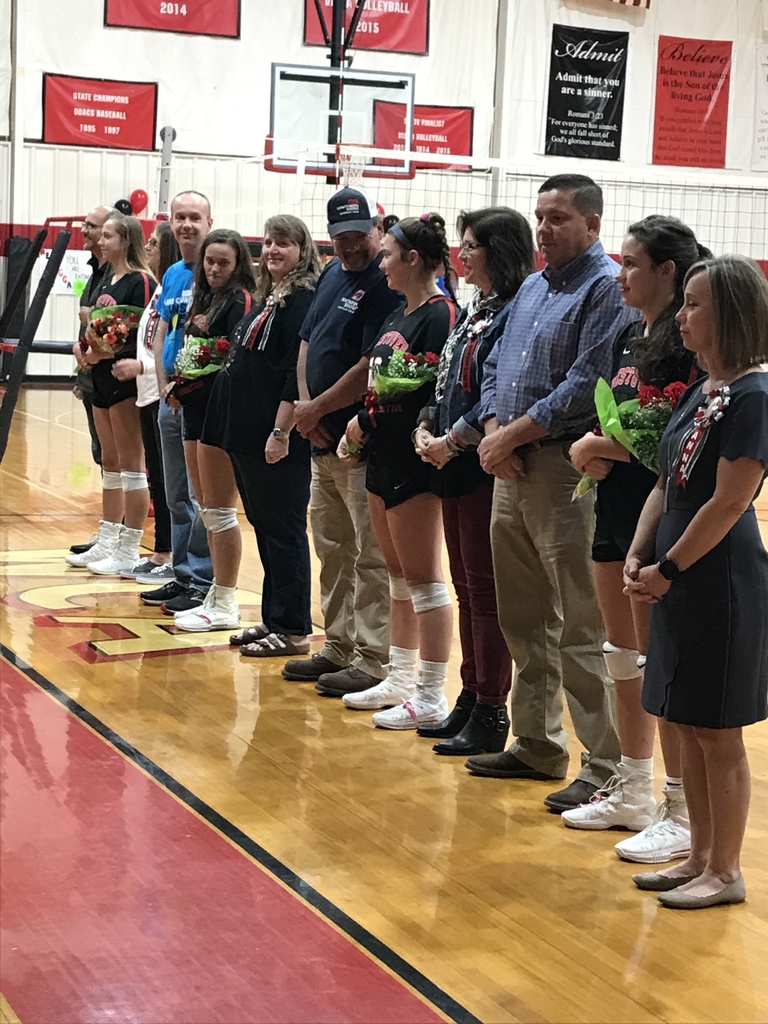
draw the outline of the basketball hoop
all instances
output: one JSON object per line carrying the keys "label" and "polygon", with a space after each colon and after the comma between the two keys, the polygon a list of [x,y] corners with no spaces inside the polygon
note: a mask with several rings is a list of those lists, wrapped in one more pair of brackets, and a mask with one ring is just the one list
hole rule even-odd
{"label": "basketball hoop", "polygon": [[359,187],[363,185],[366,168],[371,159],[367,151],[375,147],[365,144],[355,144],[354,147],[345,148],[342,152],[339,146],[337,158],[339,173],[339,183],[347,187]]}

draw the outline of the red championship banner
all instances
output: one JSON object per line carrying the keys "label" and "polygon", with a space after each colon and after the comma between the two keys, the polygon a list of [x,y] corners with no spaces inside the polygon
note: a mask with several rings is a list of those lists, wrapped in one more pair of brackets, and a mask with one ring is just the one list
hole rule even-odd
{"label": "red championship banner", "polygon": [[45,143],[81,145],[107,148],[151,150],[155,148],[157,98],[157,83],[136,83],[97,79],[78,78],[46,73],[43,77],[43,139]]}
{"label": "red championship banner", "polygon": [[[472,156],[474,108],[414,105],[413,151],[439,155]],[[383,101],[376,101],[374,107],[374,143],[375,148],[404,150],[406,105]],[[468,169],[451,163],[420,163],[415,161],[414,166],[418,169]],[[376,164],[386,164],[394,161],[376,160]]]}
{"label": "red championship banner", "polygon": [[167,2],[163,0],[105,0],[104,23],[106,27],[125,27],[182,33],[235,38],[240,38],[240,12],[241,0],[184,0],[180,2]]}
{"label": "red championship banner", "polygon": [[[351,48],[426,55],[428,51],[429,29],[429,0],[366,0]],[[316,7],[315,0],[305,0],[305,16],[304,45],[326,45]],[[328,31],[331,31],[333,0],[320,0]],[[345,29],[348,29],[357,5],[357,0],[346,0]]]}
{"label": "red championship banner", "polygon": [[729,91],[732,66],[732,42],[659,36],[652,160],[653,164],[719,168],[725,167],[728,120]]}

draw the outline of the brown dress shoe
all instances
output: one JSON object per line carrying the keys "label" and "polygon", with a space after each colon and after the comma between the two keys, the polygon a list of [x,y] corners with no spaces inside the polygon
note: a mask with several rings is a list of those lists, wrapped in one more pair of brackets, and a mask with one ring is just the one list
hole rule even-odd
{"label": "brown dress shoe", "polygon": [[465,764],[472,774],[490,777],[534,780],[545,781],[554,781],[555,777],[535,770],[516,757],[509,749],[499,753],[480,754],[469,757]]}
{"label": "brown dress shoe", "polygon": [[546,797],[544,803],[552,813],[560,813],[564,811],[573,809],[589,802],[593,794],[597,792],[598,787],[582,779],[577,778],[567,787]]}
{"label": "brown dress shoe", "polygon": [[381,681],[380,679],[363,670],[356,667],[349,667],[344,669],[323,673],[316,682],[315,688],[321,695],[328,696],[341,697],[346,694],[359,692],[369,689]]}
{"label": "brown dress shoe", "polygon": [[322,674],[339,672],[340,667],[325,657],[320,652],[316,652],[309,658],[290,659],[283,667],[282,674],[285,679],[292,681],[316,682]]}

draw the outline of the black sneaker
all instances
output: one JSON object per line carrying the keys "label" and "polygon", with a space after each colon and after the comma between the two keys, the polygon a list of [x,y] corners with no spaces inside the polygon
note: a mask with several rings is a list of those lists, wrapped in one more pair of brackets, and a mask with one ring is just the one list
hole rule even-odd
{"label": "black sneaker", "polygon": [[74,544],[70,546],[70,553],[81,554],[89,550],[94,547],[98,539],[98,531],[96,531],[87,542]]}
{"label": "black sneaker", "polygon": [[140,596],[143,603],[153,606],[160,606],[186,592],[187,588],[175,579],[156,589],[142,592]]}
{"label": "black sneaker", "polygon": [[205,599],[207,593],[194,587],[183,588],[181,593],[169,600],[162,603],[162,610],[165,614],[172,615],[176,613],[193,609],[201,606]]}

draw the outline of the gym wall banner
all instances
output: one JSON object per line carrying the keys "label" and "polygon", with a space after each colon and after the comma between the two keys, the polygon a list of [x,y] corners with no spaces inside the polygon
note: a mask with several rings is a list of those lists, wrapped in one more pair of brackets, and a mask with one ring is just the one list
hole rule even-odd
{"label": "gym wall banner", "polygon": [[[424,55],[428,54],[429,30],[429,0],[366,0],[353,42],[353,48]],[[305,0],[304,44],[325,46],[321,26],[316,7],[316,0]],[[330,32],[333,0],[319,0]],[[348,28],[356,7],[356,0],[346,0],[345,28]]]}
{"label": "gym wall banner", "polygon": [[652,159],[653,164],[718,168],[725,168],[729,94],[732,63],[732,42],[661,36],[658,42],[658,53]]}
{"label": "gym wall banner", "polygon": [[104,0],[104,26],[109,27],[123,27],[232,38],[240,38],[240,14],[241,0],[185,0],[181,2],[166,2],[162,0]]}
{"label": "gym wall banner", "polygon": [[[414,151],[440,155],[472,156],[474,108],[414,105],[413,146]],[[374,101],[374,146],[383,149],[403,150],[405,135],[405,104],[382,101]],[[468,169],[451,163],[420,163],[414,160],[414,167],[418,169]],[[382,159],[374,161],[381,166],[394,162]]]}
{"label": "gym wall banner", "polygon": [[545,154],[604,160],[618,160],[620,156],[629,36],[628,32],[614,32],[559,25],[553,25],[545,147]]}
{"label": "gym wall banner", "polygon": [[[758,44],[756,54],[757,63],[756,72],[756,93],[752,148],[750,170],[755,171],[768,171],[768,44]],[[765,11],[768,17],[768,5]]]}
{"label": "gym wall banner", "polygon": [[43,142],[48,143],[123,149],[150,150],[155,149],[157,102],[158,87],[156,83],[140,83],[70,77],[56,74],[43,74]]}

